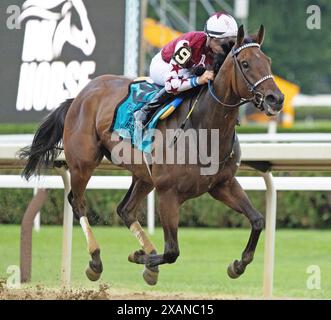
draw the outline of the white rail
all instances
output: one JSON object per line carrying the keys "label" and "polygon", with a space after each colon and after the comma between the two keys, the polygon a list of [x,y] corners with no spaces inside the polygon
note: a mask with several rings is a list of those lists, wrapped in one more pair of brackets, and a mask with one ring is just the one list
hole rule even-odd
{"label": "white rail", "polygon": [[[331,191],[331,177],[273,177],[275,187],[277,191],[288,191],[292,190],[303,191]],[[42,176],[41,179],[33,179],[28,182],[19,175],[0,175],[0,188],[24,188],[31,189],[35,188],[50,189],[63,189],[63,179],[59,176]],[[131,183],[132,179],[130,176],[92,176],[87,186],[88,190],[97,189],[102,189],[106,190],[115,189],[121,190],[128,189]],[[258,190],[263,191],[267,190],[263,177],[253,177],[237,177],[238,181],[245,190]]]}

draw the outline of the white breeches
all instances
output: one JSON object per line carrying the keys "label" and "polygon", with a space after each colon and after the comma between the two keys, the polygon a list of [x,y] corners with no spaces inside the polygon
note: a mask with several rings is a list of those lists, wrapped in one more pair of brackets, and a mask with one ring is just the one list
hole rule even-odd
{"label": "white breeches", "polygon": [[175,94],[181,91],[184,91],[198,85],[196,76],[191,76],[188,69],[186,69],[178,65],[174,59],[171,59],[170,63],[165,62],[162,58],[160,51],[152,60],[150,66],[150,77],[155,83],[159,85],[164,86],[166,91]]}
{"label": "white breeches", "polygon": [[150,67],[150,77],[153,81],[154,82],[159,85],[164,86],[170,69],[169,64],[163,60],[161,54],[161,50],[159,53],[154,56],[151,62]]}

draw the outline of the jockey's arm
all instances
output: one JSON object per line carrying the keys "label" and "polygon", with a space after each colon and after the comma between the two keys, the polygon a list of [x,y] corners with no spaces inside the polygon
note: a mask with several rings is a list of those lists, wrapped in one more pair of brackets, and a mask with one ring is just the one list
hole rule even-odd
{"label": "jockey's arm", "polygon": [[214,75],[213,71],[206,70],[201,76],[191,75],[188,69],[184,68],[177,63],[174,59],[171,59],[169,66],[169,70],[166,77],[165,86],[165,90],[174,94],[178,92],[182,92],[197,86],[205,84],[210,80],[214,80]]}

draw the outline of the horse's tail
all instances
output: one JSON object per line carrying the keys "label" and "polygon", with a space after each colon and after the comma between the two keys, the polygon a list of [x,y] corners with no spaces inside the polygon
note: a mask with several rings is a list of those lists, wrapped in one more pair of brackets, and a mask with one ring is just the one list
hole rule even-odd
{"label": "horse's tail", "polygon": [[64,123],[66,115],[70,106],[74,99],[68,99],[62,103],[59,107],[46,116],[35,133],[33,141],[31,146],[28,146],[20,150],[19,154],[19,158],[27,160],[27,163],[23,170],[22,175],[24,177],[28,180],[33,174],[40,174],[40,169],[43,167],[50,167],[61,152],[60,144],[63,136]]}

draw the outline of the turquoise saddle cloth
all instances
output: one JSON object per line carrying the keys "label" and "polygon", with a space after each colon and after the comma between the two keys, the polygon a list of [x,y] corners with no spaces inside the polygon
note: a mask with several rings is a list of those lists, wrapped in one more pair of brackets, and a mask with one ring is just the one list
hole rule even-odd
{"label": "turquoise saddle cloth", "polygon": [[159,119],[165,111],[172,106],[176,109],[184,99],[180,98],[175,98],[170,102],[159,110],[152,118],[143,132],[135,127],[133,113],[143,107],[147,103],[153,99],[154,97],[162,88],[161,86],[145,81],[137,81],[139,82],[134,82],[129,85],[129,91],[127,96],[120,102],[116,108],[115,114],[111,130],[116,132],[124,139],[130,139],[132,144],[141,151],[148,153],[152,152],[153,131],[156,127]]}

